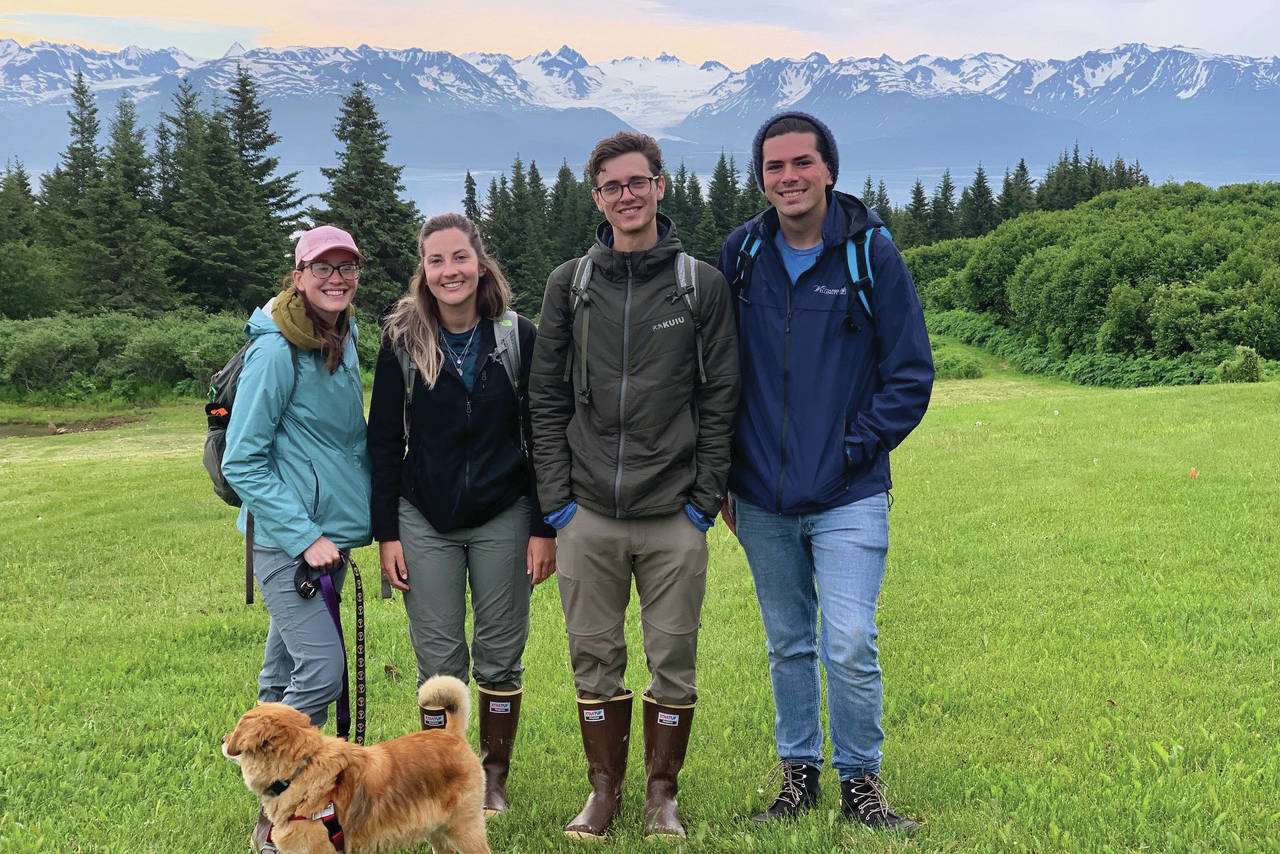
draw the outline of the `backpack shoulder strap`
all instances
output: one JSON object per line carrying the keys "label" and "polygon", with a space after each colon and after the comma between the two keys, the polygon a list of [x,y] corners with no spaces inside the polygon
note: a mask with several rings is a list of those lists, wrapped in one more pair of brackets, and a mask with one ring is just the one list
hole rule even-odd
{"label": "backpack shoulder strap", "polygon": [[887,228],[881,225],[868,228],[854,235],[846,244],[846,259],[850,280],[850,296],[846,324],[851,328],[857,328],[852,316],[852,308],[855,298],[861,306],[868,320],[874,322],[873,299],[874,276],[871,259],[871,247],[875,236],[882,233],[892,241],[892,237]]}
{"label": "backpack shoulder strap", "polygon": [[[589,256],[584,255],[576,261],[571,282],[570,303],[570,327],[579,307],[583,306],[582,342],[580,347],[579,370],[581,381],[576,394],[585,403],[590,402],[590,389],[587,365],[590,325],[590,302],[589,285],[593,269],[593,264]],[[571,379],[573,366],[572,356],[566,359],[563,380],[568,383]]]}
{"label": "backpack shoulder strap", "polygon": [[406,446],[409,438],[411,404],[415,382],[418,371],[417,367],[407,350],[393,344],[393,350],[400,366],[404,385],[403,421],[403,434]]}
{"label": "backpack shoulder strap", "polygon": [[520,383],[521,352],[518,331],[518,316],[515,311],[508,309],[498,318],[492,320],[495,344],[494,356],[502,365],[518,397],[523,393]]}
{"label": "backpack shoulder strap", "polygon": [[760,250],[763,241],[760,237],[754,234],[755,228],[748,228],[736,256],[733,280],[729,283],[731,290],[743,304],[750,305],[750,300],[747,295],[751,278],[751,273],[756,257]]}
{"label": "backpack shoulder strap", "polygon": [[700,384],[706,384],[706,379],[703,354],[702,329],[703,324],[698,311],[699,299],[697,268],[697,259],[683,251],[678,254],[676,261],[676,274],[678,291],[690,312],[694,323],[696,353]]}

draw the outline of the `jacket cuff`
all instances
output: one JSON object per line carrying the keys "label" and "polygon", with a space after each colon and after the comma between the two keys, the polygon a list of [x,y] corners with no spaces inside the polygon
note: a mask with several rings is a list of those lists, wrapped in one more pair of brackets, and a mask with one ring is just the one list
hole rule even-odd
{"label": "jacket cuff", "polygon": [[714,518],[710,518],[695,508],[692,504],[687,503],[683,506],[685,514],[692,524],[701,532],[706,533],[714,524]]}
{"label": "jacket cuff", "polygon": [[557,531],[563,528],[570,522],[577,510],[578,506],[576,501],[570,501],[569,503],[558,510],[545,516],[543,520]]}

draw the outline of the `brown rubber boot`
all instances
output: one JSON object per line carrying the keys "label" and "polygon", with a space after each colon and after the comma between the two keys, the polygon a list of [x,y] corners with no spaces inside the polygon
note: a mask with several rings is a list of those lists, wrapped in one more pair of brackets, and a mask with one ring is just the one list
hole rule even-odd
{"label": "brown rubber boot", "polygon": [[581,840],[600,841],[604,839],[609,825],[620,810],[622,785],[625,777],[632,712],[633,693],[629,693],[607,701],[578,700],[578,714],[588,769],[587,774],[592,790],[583,809],[564,829],[566,836]]}
{"label": "brown rubber boot", "polygon": [[517,731],[522,694],[522,690],[508,691],[493,691],[481,688],[479,692],[480,707],[479,722],[479,738],[480,756],[485,775],[484,811],[487,818],[508,809],[506,785],[512,750]]}
{"label": "brown rubber boot", "polygon": [[644,755],[647,778],[644,827],[646,836],[655,834],[685,836],[686,832],[678,814],[676,798],[678,775],[684,763],[694,711],[693,706],[665,706],[644,695],[643,699]]}
{"label": "brown rubber boot", "polygon": [[445,729],[447,721],[447,710],[442,707],[419,707],[422,730]]}

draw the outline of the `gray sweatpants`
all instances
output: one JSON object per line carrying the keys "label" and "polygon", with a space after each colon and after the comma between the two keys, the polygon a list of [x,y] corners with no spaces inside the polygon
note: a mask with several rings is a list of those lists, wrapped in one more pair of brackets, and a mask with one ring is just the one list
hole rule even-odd
{"label": "gray sweatpants", "polygon": [[[299,595],[294,584],[294,575],[302,561],[279,549],[255,547],[253,553],[254,574],[270,617],[262,668],[259,675],[258,702],[282,702],[309,715],[314,726],[322,726],[327,719],[328,705],[340,697],[345,662],[340,638],[321,594],[307,600]],[[341,591],[347,572],[345,560],[340,570],[332,573],[335,589]]]}
{"label": "gray sweatpants", "polygon": [[663,705],[688,705],[696,702],[695,666],[700,615],[705,590],[708,555],[705,535],[694,527],[682,511],[663,517],[619,520],[599,514],[580,505],[569,523],[557,533],[557,573],[577,693],[581,699],[610,699],[626,693],[624,678],[627,661],[624,627],[633,574],[639,599],[644,648],[651,678],[646,694]]}
{"label": "gray sweatpants", "polygon": [[[467,681],[469,666],[478,686],[499,692],[521,688],[522,658],[529,631],[529,605],[532,586],[526,570],[530,507],[525,497],[482,525],[439,534],[411,503],[402,498],[399,505],[400,534],[411,590],[404,594],[410,637],[417,661],[419,687],[428,677],[442,673]],[[468,581],[471,589],[473,632],[469,650],[465,635],[466,595]]]}

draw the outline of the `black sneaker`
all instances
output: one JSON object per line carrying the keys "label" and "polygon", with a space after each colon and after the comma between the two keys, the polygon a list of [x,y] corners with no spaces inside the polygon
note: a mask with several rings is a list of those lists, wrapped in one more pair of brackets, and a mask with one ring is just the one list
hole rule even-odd
{"label": "black sneaker", "polygon": [[784,819],[793,819],[814,805],[817,801],[819,793],[819,780],[820,768],[804,764],[790,764],[783,759],[770,773],[765,783],[766,788],[774,780],[780,776],[782,780],[780,791],[772,804],[764,811],[752,817],[752,821],[758,824],[762,824]]}
{"label": "black sneaker", "polygon": [[840,781],[841,795],[840,805],[842,813],[847,819],[855,820],[869,827],[908,834],[920,828],[920,823],[894,813],[889,807],[885,795],[885,785],[876,773],[869,773],[864,776]]}

